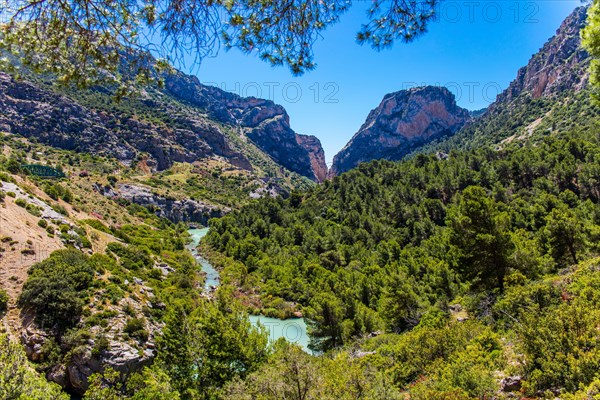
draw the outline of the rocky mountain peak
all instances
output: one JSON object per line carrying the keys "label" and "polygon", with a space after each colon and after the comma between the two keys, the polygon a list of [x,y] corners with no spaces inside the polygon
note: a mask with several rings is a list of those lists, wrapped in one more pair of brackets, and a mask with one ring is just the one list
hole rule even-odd
{"label": "rocky mountain peak", "polygon": [[434,86],[423,86],[391,93],[385,96],[379,106],[370,112],[365,122],[360,129],[343,149],[335,156],[330,173],[331,177],[355,167],[360,163],[378,159],[399,160],[416,147],[435,139],[453,134],[459,130],[470,118],[468,110],[457,106],[454,96],[447,88]]}
{"label": "rocky mountain peak", "polygon": [[319,148],[305,148],[297,138],[298,136],[292,129],[290,125],[290,119],[284,107],[269,100],[252,97],[245,98],[233,93],[227,92],[218,88],[204,85],[200,83],[197,77],[178,73],[164,76],[165,80],[165,90],[169,95],[206,111],[211,118],[217,121],[237,128],[242,134],[250,139],[262,150],[270,156],[281,166],[317,181],[321,181],[322,169],[327,167],[313,153],[323,152],[319,140],[312,143]]}
{"label": "rocky mountain peak", "polygon": [[567,90],[579,91],[586,87],[589,77],[588,67],[590,58],[588,53],[581,45],[580,31],[586,25],[587,11],[587,6],[582,6],[575,9],[563,22],[554,36],[546,42],[539,52],[532,56],[527,65],[519,70],[516,78],[505,91],[498,96],[496,104],[509,102],[523,93],[529,93],[533,98],[546,97]]}

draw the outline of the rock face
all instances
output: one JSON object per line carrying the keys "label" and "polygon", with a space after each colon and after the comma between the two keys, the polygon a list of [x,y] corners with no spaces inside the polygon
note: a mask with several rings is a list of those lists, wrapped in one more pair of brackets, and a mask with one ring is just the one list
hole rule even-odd
{"label": "rock face", "polygon": [[156,163],[158,170],[166,169],[176,162],[190,162],[215,154],[227,158],[235,165],[245,168],[251,168],[249,161],[240,153],[233,150],[228,143],[224,135],[216,125],[207,120],[190,116],[172,128],[141,121],[134,117],[123,117],[88,108],[67,97],[45,88],[25,81],[18,81],[0,71],[0,106],[3,111],[0,115],[0,130],[35,138],[44,144],[65,149],[110,155],[129,165],[138,153],[147,152]]}
{"label": "rock face", "polygon": [[520,390],[522,385],[522,377],[520,376],[512,376],[504,378],[503,378],[500,383],[500,390],[503,392],[515,392]]}
{"label": "rock face", "polygon": [[95,184],[95,190],[108,197],[116,198],[119,197],[127,200],[133,203],[148,207],[154,211],[158,216],[166,218],[175,223],[181,222],[190,223],[196,223],[207,227],[209,219],[221,217],[231,210],[227,208],[219,207],[190,199],[175,200],[166,198],[153,193],[149,188],[141,186],[129,184],[119,184],[117,190],[113,190],[110,186],[104,187]]}
{"label": "rock face", "polygon": [[[46,378],[60,385],[69,392],[82,396],[89,387],[89,376],[109,368],[121,373],[122,379],[152,363],[156,355],[156,339],[164,325],[151,319],[144,319],[144,328],[148,335],[145,339],[135,339],[127,336],[124,331],[127,322],[130,317],[123,312],[125,305],[133,310],[137,315],[141,315],[144,307],[155,308],[162,307],[153,301],[154,297],[152,288],[146,286],[140,278],[133,278],[134,283],[124,283],[136,288],[143,299],[130,297],[121,299],[118,304],[109,306],[109,310],[113,316],[105,327],[98,325],[91,327],[88,332],[90,337],[73,348],[69,356],[56,363],[52,362],[50,367],[46,371]],[[47,332],[38,328],[33,324],[28,324],[21,333],[20,340],[24,347],[26,355],[32,362],[46,362],[48,354],[44,344],[50,339],[56,339],[55,332]],[[64,348],[74,345],[63,338],[57,344]],[[102,296],[95,295],[91,299],[92,303],[102,304]],[[99,341],[105,339],[105,344],[98,347]],[[103,308],[95,311],[100,312],[107,311]]]}
{"label": "rock face", "polygon": [[588,53],[581,46],[580,30],[586,25],[587,7],[582,6],[575,9],[563,22],[558,30],[530,60],[527,65],[519,70],[516,78],[503,93],[499,95],[494,106],[512,101],[524,92],[528,92],[533,98],[546,97],[568,90],[579,91],[586,87],[589,77],[588,69],[590,58]]}
{"label": "rock face", "polygon": [[[313,170],[313,164],[310,152],[297,141],[297,135],[291,128],[288,114],[282,106],[276,104],[271,101],[252,97],[244,98],[214,87],[202,85],[196,77],[178,73],[164,76],[165,90],[169,95],[179,100],[187,102],[207,111],[210,117],[222,123],[237,127],[239,131],[254,142],[258,147],[269,155],[279,164],[292,171],[318,181],[317,175],[322,171]],[[322,153],[321,143],[317,141],[319,149]]]}
{"label": "rock face", "polygon": [[[556,117],[552,114],[561,110],[572,114],[574,108],[567,104],[572,101],[585,102],[588,96],[584,91],[588,90],[590,56],[581,45],[580,33],[586,22],[587,7],[583,6],[575,9],[563,22],[553,37],[549,39],[537,53],[532,56],[527,65],[519,69],[516,77],[480,117],[468,124],[449,141],[455,146],[465,148],[484,145],[500,145],[517,140],[527,140],[534,135],[544,135],[553,130],[553,122],[545,123]],[[577,118],[579,124],[592,123],[591,118],[580,114]],[[582,102],[582,110],[587,107]],[[535,106],[543,103],[545,107]]]}
{"label": "rock face", "polygon": [[312,169],[315,175],[317,182],[322,182],[327,176],[327,168],[324,151],[318,138],[314,136],[297,134],[296,139],[298,144],[308,151],[311,163]]}
{"label": "rock face", "polygon": [[339,174],[355,167],[360,163],[376,159],[399,160],[416,147],[435,139],[451,135],[457,132],[470,118],[468,111],[457,106],[453,95],[448,89],[441,87],[426,86],[397,92],[386,95],[380,105],[369,113],[366,121],[350,141],[334,158],[330,176]]}
{"label": "rock face", "polygon": [[241,97],[214,87],[202,85],[197,78],[178,72],[164,76],[164,89],[148,88],[138,99],[122,100],[130,103],[120,109],[103,106],[96,100],[96,94],[106,92],[102,89],[60,94],[48,85],[25,80],[16,80],[0,71],[0,130],[36,138],[44,144],[65,149],[111,155],[128,165],[142,153],[148,154],[152,165],[158,170],[168,169],[174,162],[193,162],[199,159],[216,155],[224,158],[237,167],[252,170],[251,161],[242,148],[235,148],[225,130],[241,136],[243,140],[250,140],[269,157],[284,168],[315,180],[322,171],[314,171],[310,152],[297,142],[295,132],[291,129],[288,116],[284,108],[268,100]]}

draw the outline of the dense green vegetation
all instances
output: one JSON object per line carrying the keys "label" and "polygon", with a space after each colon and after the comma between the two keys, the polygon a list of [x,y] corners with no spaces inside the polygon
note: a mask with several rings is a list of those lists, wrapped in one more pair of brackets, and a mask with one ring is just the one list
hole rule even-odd
{"label": "dense green vegetation", "polygon": [[[505,368],[507,356],[520,359],[511,368],[527,377],[524,389],[530,396],[547,390],[573,392],[595,380],[600,361],[596,355],[599,337],[596,329],[597,263],[581,265],[571,280],[556,278],[556,274],[598,254],[600,234],[600,137],[597,130],[571,130],[564,134],[542,137],[533,146],[506,143],[501,150],[482,149],[463,152],[451,151],[447,160],[422,154],[400,164],[375,160],[305,193],[292,193],[289,199],[263,199],[212,222],[206,245],[223,256],[213,257],[224,269],[225,282],[247,293],[255,293],[267,308],[278,298],[282,307],[296,304],[310,321],[313,349],[330,350],[358,346],[376,353],[366,363],[391,375],[399,389],[410,388],[416,398],[483,398],[498,389],[494,371]],[[375,330],[392,333],[364,341]],[[463,318],[476,318],[463,328]],[[427,379],[417,379],[424,372]]]}
{"label": "dense green vegetation", "polygon": [[534,143],[544,139],[548,134],[573,130],[577,130],[580,134],[597,132],[600,118],[600,111],[593,99],[591,89],[587,89],[577,92],[567,91],[558,93],[551,97],[544,97],[534,98],[529,92],[524,92],[507,104],[495,104],[484,116],[477,119],[463,128],[456,135],[430,143],[418,149],[415,154],[440,151],[448,152],[452,150],[466,150],[488,146],[496,148],[502,148],[508,143],[518,142],[522,145]]}
{"label": "dense green vegetation", "polygon": [[79,321],[85,303],[82,297],[85,297],[85,292],[92,283],[94,270],[93,261],[78,251],[74,250],[64,250],[55,252],[47,259],[33,266],[29,272],[29,276],[19,300],[22,307],[32,307],[38,323],[43,328],[57,327],[60,331],[73,326]]}
{"label": "dense green vegetation", "polygon": [[[253,201],[221,219],[214,220],[202,248],[222,273],[223,285],[212,298],[203,294],[198,266],[186,250],[187,226],[160,219],[149,209],[120,200],[107,199],[89,189],[89,181],[112,185],[139,178],[167,196],[168,190],[197,190],[199,198],[209,194],[224,204],[252,185],[231,193],[228,188],[248,179],[217,168],[215,175],[194,173],[195,166],[182,164],[160,174],[137,177],[135,168],[118,169],[112,160],[53,150],[16,138],[0,138],[6,149],[0,158],[1,180],[19,183],[30,198],[18,203],[33,215],[40,212],[29,200],[39,195],[70,218],[81,210],[89,215],[71,225],[40,218],[34,228],[61,236],[67,246],[31,268],[18,304],[49,334],[37,363],[29,366],[17,345],[0,336],[0,387],[15,391],[11,398],[44,398],[35,389],[60,399],[59,391],[40,377],[87,356],[101,361],[117,342],[142,354],[150,348],[157,349],[152,364],[126,377],[108,368],[90,377],[86,399],[405,399],[502,399],[511,396],[500,391],[504,377],[523,377],[514,390],[529,398],[590,399],[600,393],[600,302],[600,129],[592,104],[564,108],[555,108],[526,139],[517,137],[492,148],[448,150],[448,157],[424,153],[398,163],[374,161],[304,192],[293,191],[288,198],[266,198]],[[309,324],[313,348],[324,352],[316,357],[303,352],[298,346],[281,341],[269,347],[265,333],[250,327],[247,311],[284,317],[301,310]],[[63,166],[71,178],[48,181],[29,175],[19,166],[42,150],[50,165]],[[568,121],[567,113],[576,112],[583,126]],[[202,179],[211,180],[214,188],[202,193]],[[4,201],[17,203],[9,191]],[[93,249],[91,256],[74,247]],[[1,238],[13,247],[13,239]]]}
{"label": "dense green vegetation", "polygon": [[230,271],[243,287],[259,286],[262,293],[302,304],[314,324],[314,346],[321,349],[331,348],[383,327],[398,332],[415,326],[423,313],[432,307],[442,307],[458,295],[474,291],[502,294],[506,282],[517,279],[531,280],[569,265],[595,251],[600,212],[598,187],[600,155],[597,136],[588,141],[571,132],[561,138],[549,137],[535,147],[514,147],[499,151],[483,149],[466,153],[451,153],[448,160],[437,160],[435,156],[421,155],[405,163],[374,162],[363,165],[305,194],[293,194],[288,200],[276,199],[262,200],[212,223],[207,240],[211,247],[240,263],[230,263]]}
{"label": "dense green vegetation", "polygon": [[0,398],[4,399],[19,400],[65,400],[70,397],[63,393],[58,385],[47,382],[45,378],[35,373],[28,361],[23,350],[19,344],[10,341],[5,334],[0,333]]}
{"label": "dense green vegetation", "polygon": [[8,295],[5,290],[1,289],[0,290],[0,315],[2,315],[7,310],[8,306]]}

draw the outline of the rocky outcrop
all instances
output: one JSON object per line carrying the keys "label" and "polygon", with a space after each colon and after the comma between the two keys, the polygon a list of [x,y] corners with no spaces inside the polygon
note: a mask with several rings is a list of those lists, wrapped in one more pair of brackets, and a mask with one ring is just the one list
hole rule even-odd
{"label": "rocky outcrop", "polygon": [[[93,374],[101,371],[107,367],[119,372],[126,376],[131,373],[140,370],[145,366],[150,364],[155,356],[153,339],[146,343],[143,349],[138,348],[129,342],[121,340],[109,340],[107,348],[99,352],[93,352],[97,339],[88,339],[87,343],[81,346],[68,358],[68,362],[55,364],[45,373],[48,379],[60,385],[71,392],[82,394],[86,391],[89,385],[88,378]],[[44,362],[46,357],[44,345],[53,336],[33,326],[29,326],[21,333],[21,340],[28,358],[34,362]],[[126,320],[122,316],[114,319],[113,329],[122,330]],[[152,334],[159,328],[152,326]]]}
{"label": "rocky outcrop", "polygon": [[[288,169],[317,181],[322,172],[319,165],[314,165],[312,161],[311,152],[298,142],[296,133],[291,129],[288,115],[285,109],[271,101],[252,97],[244,98],[214,87],[202,85],[196,77],[178,73],[163,76],[165,83],[165,92],[171,96],[207,111],[211,118],[223,123],[236,127],[279,164]],[[322,151],[318,141],[318,149],[314,151]]]}
{"label": "rocky outcrop", "polygon": [[575,117],[572,110],[580,108],[568,104],[573,101],[581,102],[581,109],[585,110],[589,95],[583,92],[588,90],[590,56],[581,45],[580,33],[586,22],[587,7],[583,6],[575,9],[563,22],[555,35],[547,41],[539,51],[531,57],[527,65],[519,69],[516,77],[487,109],[484,114],[468,124],[447,143],[446,149],[454,147],[468,148],[485,145],[502,145],[517,140],[528,140],[553,131],[554,121],[565,119],[559,116],[561,112],[566,112],[581,125],[592,123],[593,118],[582,114]]}
{"label": "rocky outcrop", "polygon": [[[68,350],[70,354],[59,362],[52,361],[46,370],[47,379],[58,384],[71,393],[83,395],[89,386],[89,377],[108,368],[118,372],[124,378],[150,364],[156,355],[156,336],[160,334],[163,324],[150,318],[144,318],[144,328],[147,333],[147,339],[133,339],[123,332],[129,318],[123,310],[127,307],[137,315],[143,315],[144,308],[160,308],[164,306],[154,302],[153,290],[137,277],[132,282],[124,281],[137,295],[121,299],[117,305],[110,305],[108,311],[113,315],[105,326],[96,325],[90,328],[83,342],[73,343],[63,336],[56,344],[64,351]],[[21,332],[20,340],[24,347],[27,357],[35,363],[48,362],[48,340],[57,340],[56,332],[49,332],[42,330],[32,323],[28,323]],[[92,305],[103,303],[102,294],[97,292],[91,299]],[[94,308],[95,312],[106,312],[103,305],[100,309]]]}
{"label": "rocky outcrop", "polygon": [[289,195],[289,191],[279,183],[277,179],[262,178],[262,179],[251,182],[259,187],[249,193],[249,197],[255,199],[266,197],[270,197],[274,198],[278,196],[281,196],[286,199]]}
{"label": "rocky outcrop", "polygon": [[130,184],[119,184],[116,190],[109,186],[103,186],[96,184],[94,187],[96,191],[108,197],[115,198],[122,198],[131,202],[137,204],[147,207],[155,212],[158,216],[166,218],[175,223],[181,222],[190,223],[194,223],[207,226],[209,219],[221,217],[231,210],[224,207],[219,207],[202,202],[189,199],[183,199],[179,200],[166,198],[153,193],[149,188],[142,186]]}
{"label": "rocky outcrop", "polygon": [[334,158],[333,165],[329,175],[334,176],[355,167],[360,163],[378,159],[399,160],[415,148],[436,139],[454,134],[470,119],[469,112],[465,109],[458,107],[453,94],[447,88],[428,86],[400,91],[386,95],[380,105],[369,113],[366,121],[350,141]]}
{"label": "rocky outcrop", "polygon": [[296,139],[298,144],[308,151],[312,168],[317,182],[322,182],[327,176],[327,171],[328,173],[324,152],[321,143],[317,137],[310,135],[303,135],[297,134]]}
{"label": "rocky outcrop", "polygon": [[18,80],[0,71],[0,130],[38,139],[41,143],[65,149],[112,156],[127,164],[149,154],[149,163],[157,170],[167,169],[175,162],[191,162],[211,156],[220,156],[239,168],[252,169],[251,161],[242,148],[235,148],[225,130],[233,131],[254,142],[266,155],[285,168],[314,180],[323,172],[314,170],[310,152],[297,142],[295,132],[291,129],[288,115],[283,107],[268,100],[241,97],[214,87],[202,85],[196,77],[177,72],[163,76],[164,88],[149,88],[137,98],[127,100],[127,106],[114,107],[106,106],[99,95],[107,90],[98,88],[84,92],[67,91],[61,94],[48,85],[26,80]]}
{"label": "rocky outcrop", "polygon": [[[177,125],[170,127],[143,121],[134,116],[128,117],[95,110],[81,105],[73,99],[59,94],[54,91],[23,80],[18,80],[0,71],[0,107],[3,111],[0,115],[0,130],[10,133],[20,134],[29,138],[35,138],[46,145],[71,150],[88,152],[112,156],[128,165],[141,153],[147,153],[153,160],[158,170],[166,169],[176,162],[193,162],[201,158],[218,155],[230,160],[232,164],[245,168],[251,168],[249,161],[240,153],[233,150],[228,143],[224,134],[216,124],[196,116],[178,117]],[[165,114],[171,113],[174,117],[174,110],[164,109]]]}
{"label": "rocky outcrop", "polygon": [[590,56],[581,45],[580,31],[586,25],[587,7],[582,6],[575,9],[563,22],[555,35],[546,42],[539,52],[532,56],[527,65],[519,70],[516,78],[503,93],[499,95],[496,102],[491,108],[512,101],[525,92],[529,93],[533,98],[546,97],[568,90],[579,91],[586,87],[589,79],[589,68]]}
{"label": "rocky outcrop", "polygon": [[522,385],[522,377],[520,376],[510,376],[502,379],[500,383],[500,391],[503,392],[516,392],[520,390]]}

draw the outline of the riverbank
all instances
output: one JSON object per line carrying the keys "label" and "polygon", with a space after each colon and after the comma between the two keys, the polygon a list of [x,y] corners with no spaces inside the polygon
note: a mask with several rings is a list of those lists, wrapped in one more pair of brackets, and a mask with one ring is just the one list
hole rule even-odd
{"label": "riverbank", "polygon": [[[280,338],[285,338],[288,342],[298,344],[306,352],[313,354],[308,345],[310,340],[308,333],[306,322],[294,304],[288,304],[279,299],[274,299],[275,304],[268,308],[263,308],[258,293],[245,293],[238,288],[233,295],[245,305],[249,311],[249,321],[255,326],[262,326],[267,330],[269,337],[269,342],[273,343]],[[204,291],[207,295],[213,292],[221,285],[221,277],[218,269],[199,253],[198,248],[201,240],[208,232],[209,228],[192,228],[187,231],[193,240],[186,246],[198,262],[206,276]]]}

